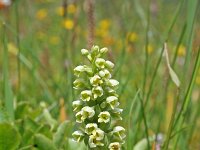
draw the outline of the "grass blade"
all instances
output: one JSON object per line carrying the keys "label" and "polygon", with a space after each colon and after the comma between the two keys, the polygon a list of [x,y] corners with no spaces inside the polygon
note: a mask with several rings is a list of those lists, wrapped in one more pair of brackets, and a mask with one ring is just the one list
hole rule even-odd
{"label": "grass blade", "polygon": [[9,80],[9,76],[8,61],[9,63],[8,58],[8,54],[7,39],[5,23],[3,25],[4,29],[3,40],[4,49],[3,60],[3,69],[4,85],[4,98],[6,111],[7,111],[9,116],[13,121],[14,119],[14,108],[13,95],[11,87]]}
{"label": "grass blade", "polygon": [[[198,71],[200,64],[200,46],[198,52],[198,53],[195,64],[193,71],[192,78],[191,78],[189,86],[187,90],[186,95],[184,99],[182,107],[178,117],[177,118],[175,124],[176,122],[178,123],[177,126],[177,130],[180,130],[182,128],[185,116],[186,113],[188,109],[191,96],[193,87],[194,87],[195,81]],[[180,134],[176,137],[174,145],[174,149],[176,149],[178,141],[180,137]]]}

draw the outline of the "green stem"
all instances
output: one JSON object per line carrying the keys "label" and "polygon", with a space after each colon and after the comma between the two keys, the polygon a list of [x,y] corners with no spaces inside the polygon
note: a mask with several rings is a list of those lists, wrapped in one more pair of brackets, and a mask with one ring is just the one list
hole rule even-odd
{"label": "green stem", "polygon": [[18,78],[18,99],[20,99],[21,95],[21,68],[20,57],[21,51],[20,42],[20,38],[19,23],[19,14],[18,5],[18,1],[16,1],[15,8],[16,25],[16,38],[18,51],[17,56],[17,62]]}
{"label": "green stem", "polygon": [[152,149],[150,147],[149,135],[148,132],[148,127],[145,113],[145,108],[142,100],[140,96],[139,95],[139,99],[141,103],[141,109],[144,122],[145,128],[145,132],[148,145],[148,150]]}
{"label": "green stem", "polygon": [[151,0],[148,0],[148,4],[147,19],[146,33],[145,40],[146,38],[145,49],[145,63],[144,72],[143,87],[143,95],[145,95],[145,89],[147,77],[148,67],[148,62],[149,58],[148,51],[149,39],[148,35],[150,26],[150,4]]}
{"label": "green stem", "polygon": [[[194,87],[195,81],[198,71],[200,64],[200,48],[199,46],[198,53],[195,64],[192,75],[192,78],[191,78],[189,86],[187,90],[186,95],[184,99],[183,104],[181,108],[181,110],[176,120],[174,127],[175,127],[177,121],[178,124],[177,125],[177,131],[179,131],[182,127],[184,122],[185,116],[189,106],[191,96],[193,87]],[[176,137],[174,145],[174,149],[176,149],[178,141],[180,137],[180,135],[179,133]]]}

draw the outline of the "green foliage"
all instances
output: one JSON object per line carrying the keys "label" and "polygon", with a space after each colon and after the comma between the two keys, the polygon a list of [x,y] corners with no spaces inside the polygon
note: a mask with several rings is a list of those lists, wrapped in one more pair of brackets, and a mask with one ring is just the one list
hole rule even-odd
{"label": "green foliage", "polygon": [[[146,149],[157,147],[165,150],[169,149],[192,150],[199,149],[200,134],[199,130],[200,100],[200,72],[199,68],[200,14],[199,0],[130,0],[118,1],[98,0],[94,1],[94,7],[88,11],[91,0],[80,1],[74,0],[68,1],[38,0],[34,1],[20,0],[13,0],[11,4],[2,5],[2,1],[0,0],[0,125],[0,150],[43,150],[47,149],[64,150],[87,150],[84,142],[78,143],[72,140],[72,131],[79,129],[83,131],[85,127],[73,123],[76,119],[73,114],[72,101],[79,97],[80,91],[74,91],[73,86],[74,77],[73,70],[76,64],[86,64],[85,60],[80,56],[80,49],[84,47],[91,48],[91,43],[109,47],[108,59],[116,64],[112,74],[114,79],[119,81],[119,87],[116,91],[123,113],[117,118],[122,117],[123,121],[112,121],[108,124],[101,125],[101,129],[121,125],[126,129],[126,139],[121,150]],[[84,76],[81,80],[76,80],[75,85],[79,87],[85,87],[92,88]],[[102,94],[100,88],[94,89],[96,98]],[[101,107],[95,107],[95,112],[101,112]],[[88,51],[82,50],[85,55]],[[164,45],[167,44],[167,52]],[[93,118],[98,119],[97,114]],[[87,70],[89,75],[91,70]],[[113,118],[118,117],[113,114]],[[105,137],[105,142],[109,141]]]}
{"label": "green foliage", "polygon": [[10,124],[8,123],[0,123],[0,150],[16,150],[18,147],[20,143],[21,139],[19,132]]}
{"label": "green foliage", "polygon": [[56,146],[52,143],[52,141],[45,136],[41,134],[36,134],[34,137],[34,143],[35,147],[36,147],[40,150],[56,150]]}

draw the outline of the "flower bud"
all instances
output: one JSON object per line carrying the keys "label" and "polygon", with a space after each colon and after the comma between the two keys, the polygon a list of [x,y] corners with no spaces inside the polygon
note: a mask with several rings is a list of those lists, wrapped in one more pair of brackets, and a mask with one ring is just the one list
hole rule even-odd
{"label": "flower bud", "polygon": [[111,74],[110,73],[107,69],[104,69],[100,71],[99,72],[100,77],[107,79],[111,78]]}
{"label": "flower bud", "polygon": [[119,82],[117,80],[113,79],[109,79],[107,83],[108,85],[109,86],[114,88],[118,86],[119,84]]}
{"label": "flower bud", "polygon": [[107,96],[106,102],[110,105],[111,109],[113,109],[119,105],[118,98],[114,96],[109,96],[108,98]]}
{"label": "flower bud", "polygon": [[91,52],[97,54],[99,51],[99,46],[95,45],[96,46],[93,46],[91,50],[93,51]]}
{"label": "flower bud", "polygon": [[109,49],[105,47],[100,49],[100,53],[103,54],[107,52],[108,50]]}
{"label": "flower bud", "polygon": [[89,90],[84,90],[86,91],[82,91],[81,94],[81,99],[84,101],[90,101],[91,100],[92,92]]}
{"label": "flower bud", "polygon": [[78,67],[74,68],[74,75],[78,76],[79,78],[80,73],[81,73],[85,71],[84,66],[76,66]]}
{"label": "flower bud", "polygon": [[78,142],[82,141],[84,137],[84,133],[80,131],[75,131],[74,133],[73,131],[72,137],[73,135],[73,140],[77,142]]}
{"label": "flower bud", "polygon": [[110,69],[114,68],[114,64],[110,61],[107,60],[105,63],[105,66]]}
{"label": "flower bud", "polygon": [[86,49],[81,49],[82,56],[83,55],[85,56],[89,54],[89,51]]}
{"label": "flower bud", "polygon": [[95,62],[96,66],[99,68],[104,68],[105,66],[105,60],[101,58],[97,58]]}

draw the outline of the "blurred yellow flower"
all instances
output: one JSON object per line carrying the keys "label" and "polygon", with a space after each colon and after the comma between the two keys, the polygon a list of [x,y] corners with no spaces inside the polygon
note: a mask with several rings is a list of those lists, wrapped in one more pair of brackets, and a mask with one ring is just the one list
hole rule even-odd
{"label": "blurred yellow flower", "polygon": [[58,36],[54,36],[50,37],[50,38],[49,42],[54,45],[57,45],[58,44],[60,40]]}
{"label": "blurred yellow flower", "polygon": [[36,14],[36,18],[39,20],[44,20],[42,19],[46,18],[47,14],[47,10],[45,9],[41,9],[37,11]]}
{"label": "blurred yellow flower", "polygon": [[116,50],[120,50],[119,51],[123,48],[123,41],[120,39],[116,41]]}
{"label": "blurred yellow flower", "polygon": [[106,19],[102,20],[101,20],[99,24],[100,29],[108,30],[109,29],[111,24],[110,20]]}
{"label": "blurred yellow flower", "polygon": [[104,19],[100,21],[98,25],[98,27],[95,32],[95,35],[102,38],[105,38],[109,36],[109,32],[110,24],[111,24],[110,20],[106,19]]}
{"label": "blurred yellow flower", "polygon": [[96,29],[95,34],[97,35],[95,36],[103,37],[101,38],[108,36],[108,34],[109,34],[107,30],[101,29]]}
{"label": "blurred yellow flower", "polygon": [[137,41],[138,39],[138,34],[134,32],[128,32],[127,35],[127,39],[126,37],[127,41],[128,42],[132,42],[132,43]]}
{"label": "blurred yellow flower", "polygon": [[68,13],[73,14],[75,13],[77,9],[75,5],[73,4],[69,4],[67,8]]}
{"label": "blurred yellow flower", "polygon": [[178,56],[185,56],[186,52],[186,49],[184,45],[180,45],[179,49],[178,50]]}
{"label": "blurred yellow flower", "polygon": [[74,24],[73,20],[69,19],[66,19],[64,22],[64,27],[68,30],[69,30],[73,29],[74,25]]}
{"label": "blurred yellow flower", "polygon": [[14,43],[8,43],[7,47],[8,45],[8,51],[13,54],[16,55],[17,55],[18,51],[18,49]]}
{"label": "blurred yellow flower", "polygon": [[152,53],[154,49],[152,45],[150,43],[147,48],[148,54],[151,54]]}
{"label": "blurred yellow flower", "polygon": [[[74,14],[75,13],[77,9],[75,5],[73,4],[69,4],[67,7],[67,13],[72,14]],[[58,7],[56,11],[58,15],[63,16],[64,14],[64,9],[61,5],[60,7]]]}

